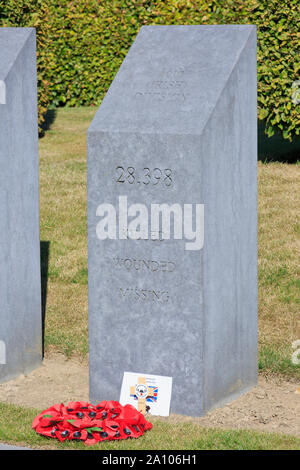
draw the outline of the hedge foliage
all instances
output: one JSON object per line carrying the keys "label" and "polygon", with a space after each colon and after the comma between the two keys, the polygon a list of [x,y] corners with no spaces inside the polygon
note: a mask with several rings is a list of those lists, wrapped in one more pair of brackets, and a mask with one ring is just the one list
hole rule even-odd
{"label": "hedge foliage", "polygon": [[207,1],[195,0],[170,0],[164,1],[133,0],[0,0],[0,26],[33,26],[37,27],[38,47],[38,69],[40,116],[44,113],[49,104],[56,106],[74,106],[99,105],[142,24],[256,24],[258,28],[258,118],[266,120],[268,136],[272,135],[277,128],[287,139],[300,132],[299,105],[300,89],[297,97],[297,84],[299,68],[299,34],[297,26],[299,22],[299,11],[298,0],[214,0]]}

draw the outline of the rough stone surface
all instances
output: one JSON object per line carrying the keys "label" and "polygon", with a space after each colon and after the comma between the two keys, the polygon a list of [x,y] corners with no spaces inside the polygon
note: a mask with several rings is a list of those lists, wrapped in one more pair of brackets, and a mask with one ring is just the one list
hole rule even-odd
{"label": "rough stone surface", "polygon": [[[257,200],[256,31],[255,26],[229,26],[147,26],[142,28],[114,80],[88,131],[89,322],[90,348],[90,400],[96,402],[106,398],[118,400],[124,371],[173,376],[171,412],[199,416],[248,390],[257,383]],[[185,251],[185,240],[98,240],[95,230],[100,219],[96,214],[98,204],[110,203],[117,207],[119,195],[128,197],[128,205],[141,202],[149,207],[151,203],[205,204],[204,247],[198,251]]]}
{"label": "rough stone surface", "polygon": [[41,362],[42,350],[40,257],[39,218],[38,155],[37,101],[36,55],[35,30],[31,28],[0,28],[0,200],[0,343],[0,383],[31,370]]}

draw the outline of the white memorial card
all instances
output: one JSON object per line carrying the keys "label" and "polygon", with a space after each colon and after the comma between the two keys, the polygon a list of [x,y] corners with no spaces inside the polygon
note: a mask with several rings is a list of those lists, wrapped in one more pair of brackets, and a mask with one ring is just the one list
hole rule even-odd
{"label": "white memorial card", "polygon": [[172,387],[172,377],[160,376],[138,373],[124,372],[120,398],[121,405],[131,404],[142,413],[148,413],[153,415],[168,416],[170,411],[170,407]]}

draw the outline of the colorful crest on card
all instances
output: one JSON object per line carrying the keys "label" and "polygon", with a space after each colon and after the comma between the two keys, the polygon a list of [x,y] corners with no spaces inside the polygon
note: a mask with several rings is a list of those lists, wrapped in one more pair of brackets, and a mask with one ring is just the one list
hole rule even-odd
{"label": "colorful crest on card", "polygon": [[150,402],[152,403],[157,401],[158,395],[158,387],[147,385],[145,377],[138,377],[138,383],[130,387],[130,396],[137,400],[138,400],[138,410],[144,414],[147,412],[147,407],[146,402]]}

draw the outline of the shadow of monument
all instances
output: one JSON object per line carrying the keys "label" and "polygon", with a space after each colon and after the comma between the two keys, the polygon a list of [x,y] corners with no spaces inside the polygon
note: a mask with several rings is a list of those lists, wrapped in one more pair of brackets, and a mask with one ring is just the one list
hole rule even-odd
{"label": "shadow of monument", "polygon": [[261,121],[258,121],[258,160],[265,162],[277,162],[294,163],[298,160],[300,160],[300,138],[294,138],[292,142],[286,139],[284,139],[280,133],[275,133],[272,137],[268,137],[265,133],[265,123]]}
{"label": "shadow of monument", "polygon": [[40,129],[39,136],[40,138],[44,136],[46,131],[50,130],[51,128],[51,126],[55,120],[57,115],[57,110],[52,108],[47,110],[44,116],[44,121],[41,126],[41,131]]}
{"label": "shadow of monument", "polygon": [[50,249],[50,241],[40,241],[41,264],[41,294],[42,316],[42,352],[44,358],[44,348],[45,324],[46,312],[47,296],[48,274],[49,257]]}

